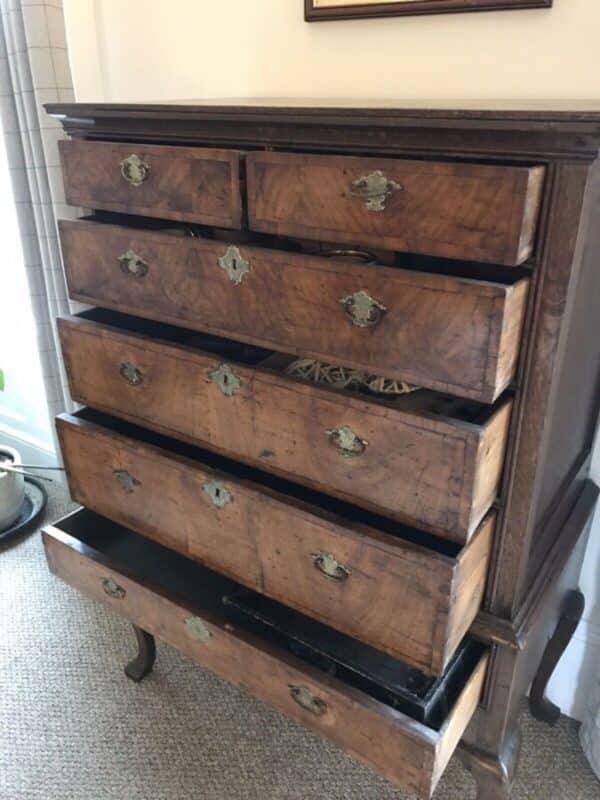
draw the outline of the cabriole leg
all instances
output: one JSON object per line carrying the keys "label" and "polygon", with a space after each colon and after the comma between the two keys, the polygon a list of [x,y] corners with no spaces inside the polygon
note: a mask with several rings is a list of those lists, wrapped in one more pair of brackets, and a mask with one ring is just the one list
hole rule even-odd
{"label": "cabriole leg", "polygon": [[138,648],[138,653],[136,657],[125,666],[125,674],[135,682],[139,682],[152,671],[156,656],[156,649],[155,640],[152,635],[135,625],[132,625],[136,637]]}
{"label": "cabriole leg", "polygon": [[561,714],[560,709],[544,696],[550,679],[573,636],[584,611],[585,605],[584,595],[579,590],[573,590],[566,595],[563,605],[560,618],[554,633],[546,646],[541,662],[531,687],[529,701],[530,711],[535,718],[551,725],[555,725]]}

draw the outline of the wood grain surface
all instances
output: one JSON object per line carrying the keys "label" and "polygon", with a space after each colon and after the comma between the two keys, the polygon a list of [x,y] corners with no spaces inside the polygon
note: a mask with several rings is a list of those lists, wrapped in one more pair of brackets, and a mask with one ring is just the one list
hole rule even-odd
{"label": "wood grain surface", "polygon": [[[89,319],[75,317],[59,319],[58,326],[72,396],[79,402],[168,435],[200,445],[308,485],[374,511],[426,529],[459,542],[466,542],[494,501],[501,476],[512,403],[510,398],[478,422],[465,422],[459,417],[429,411],[436,406],[429,392],[417,393],[395,404],[371,401],[366,397],[301,382],[265,367],[244,365],[201,349],[177,345],[161,339],[159,325],[156,338]],[[361,455],[349,459],[330,443],[329,431],[345,425],[369,443]],[[240,387],[226,396],[210,377],[225,363]],[[137,366],[145,377],[143,384],[131,387],[122,377],[118,366],[125,361]]]}
{"label": "wood grain surface", "polygon": [[[252,229],[266,233],[360,244],[393,250],[512,265],[524,262],[532,254],[544,176],[544,167],[516,167],[273,152],[253,152],[247,158],[249,224]],[[378,171],[395,184],[380,210],[371,210],[357,193],[352,183]]]}
{"label": "wood grain surface", "polygon": [[[221,226],[228,228],[239,228],[241,224],[240,152],[231,150],[165,146],[134,143],[65,141],[58,142],[67,203],[78,206]],[[146,179],[140,186],[133,186],[125,180],[121,173],[120,162],[134,153],[151,167]]]}
{"label": "wood grain surface", "polygon": [[[54,573],[73,586],[176,648],[199,663],[281,711],[287,716],[327,737],[352,755],[381,772],[385,777],[424,798],[430,797],[452,752],[474,713],[485,678],[488,657],[485,653],[466,683],[456,703],[439,731],[435,731],[403,714],[250,635],[236,629],[213,614],[185,607],[120,571],[57,527],[47,527],[44,533],[44,543],[49,564]],[[290,686],[303,686],[324,704],[325,713],[318,716],[302,709],[291,697]],[[202,613],[202,620],[210,635],[207,641],[199,642],[191,636],[185,622],[191,613]],[[109,597],[102,588],[102,581],[108,578],[118,584],[126,593],[120,598]]]}
{"label": "wood grain surface", "polygon": [[[244,259],[250,267],[238,283],[232,280],[218,262],[227,253],[228,245],[206,239],[194,239],[90,222],[60,222],[60,233],[70,297],[89,303],[261,345],[282,352],[298,354],[352,367],[485,402],[493,402],[506,387],[515,371],[527,293],[527,278],[510,285],[436,275],[382,266],[367,266],[249,246],[237,247],[237,260]],[[364,292],[387,309],[376,325],[361,328],[354,323],[342,301]],[[123,273],[118,257],[131,249],[149,265],[143,279]]]}
{"label": "wood grain surface", "polygon": [[[238,581],[415,666],[431,675],[442,673],[478,611],[483,592],[496,515],[488,516],[468,546],[455,558],[402,538],[402,526],[397,525],[397,534],[379,527],[377,523],[338,516],[297,498],[126,435],[71,415],[61,415],[56,421],[71,494],[76,501]],[[321,553],[333,557],[348,573],[342,581],[328,577],[315,566],[315,557]],[[214,503],[207,490],[216,481],[227,502],[221,508]],[[131,482],[124,487],[118,478],[125,472]]]}

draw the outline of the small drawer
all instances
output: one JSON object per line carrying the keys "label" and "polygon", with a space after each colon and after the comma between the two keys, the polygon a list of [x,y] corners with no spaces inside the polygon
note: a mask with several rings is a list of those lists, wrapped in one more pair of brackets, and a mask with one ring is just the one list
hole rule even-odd
{"label": "small drawer", "polygon": [[361,244],[377,248],[514,266],[523,263],[533,252],[545,171],[543,167],[523,167],[356,157],[265,152],[252,152],[247,157],[249,227],[260,232],[326,241]]}
{"label": "small drawer", "polygon": [[187,147],[74,140],[59,141],[59,146],[67,203],[77,206],[239,229],[241,224],[240,153],[236,151]]}
{"label": "small drawer", "polygon": [[57,426],[70,489],[75,501],[295,609],[431,674],[442,674],[477,614],[483,594],[495,523],[495,514],[490,514],[464,548],[257,470],[86,409],[74,415],[60,415]]}
{"label": "small drawer", "polygon": [[[43,536],[50,569],[63,580],[164,641],[235,685],[240,686],[294,720],[318,732],[395,783],[424,799],[430,797],[477,707],[485,678],[488,654],[473,644],[461,657],[462,663],[453,667],[453,680],[443,679],[431,689],[445,692],[448,711],[438,723],[423,724],[406,710],[399,710],[374,687],[357,686],[342,672],[331,675],[305,657],[292,654],[284,645],[227,620],[222,599],[234,588],[228,580],[84,509],[45,529]],[[406,675],[406,666],[396,661],[398,676]]]}
{"label": "small drawer", "polygon": [[[511,399],[501,400],[492,407],[423,390],[385,401],[373,394],[333,389],[287,376],[285,369],[291,358],[246,345],[98,309],[57,321],[72,397],[79,402],[162,433],[206,447],[383,514],[462,543],[468,539],[496,498],[502,472],[512,405]],[[121,373],[123,363],[140,372],[137,381]],[[338,433],[344,430],[351,441],[342,442]]]}
{"label": "small drawer", "polygon": [[165,233],[80,221],[59,224],[70,297],[88,303],[244,341],[279,351],[315,358],[483,402],[493,402],[513,378],[517,363],[529,281],[525,279],[494,283],[374,265],[370,266],[249,246],[233,246],[207,239],[185,238]]}

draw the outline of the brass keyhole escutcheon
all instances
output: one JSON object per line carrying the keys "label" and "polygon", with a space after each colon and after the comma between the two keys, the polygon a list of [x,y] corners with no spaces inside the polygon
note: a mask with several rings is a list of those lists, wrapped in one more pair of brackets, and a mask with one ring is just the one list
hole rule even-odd
{"label": "brass keyhole escutcheon", "polygon": [[325,701],[313,694],[309,687],[294,685],[289,685],[290,694],[294,701],[305,710],[319,717],[326,713],[327,709],[327,705]]}
{"label": "brass keyhole escutcheon", "polygon": [[345,582],[351,574],[351,570],[339,562],[332,554],[324,552],[312,553],[313,564],[324,576],[338,582]]}
{"label": "brass keyhole escutcheon", "polygon": [[126,593],[125,589],[117,584],[112,578],[103,578],[101,582],[104,591],[107,595],[116,599],[121,599],[125,597]]}
{"label": "brass keyhole escutcheon", "polygon": [[233,502],[233,496],[229,490],[225,486],[222,481],[216,480],[212,480],[203,486],[205,492],[209,497],[216,508],[221,509]]}
{"label": "brass keyhole escutcheon", "polygon": [[243,257],[238,247],[231,245],[227,249],[226,253],[218,259],[218,264],[226,273],[233,284],[239,285],[247,273],[251,271],[250,263]]}
{"label": "brass keyhole escutcheon", "polygon": [[346,458],[356,457],[362,455],[365,451],[368,445],[368,441],[357,435],[352,429],[347,426],[340,426],[342,427],[327,430],[326,432],[330,445],[336,448]]}
{"label": "brass keyhole escutcheon", "polygon": [[132,386],[138,386],[142,384],[144,380],[144,376],[140,369],[130,362],[126,361],[119,364],[119,372],[125,381]]}
{"label": "brass keyhole escutcheon", "polygon": [[376,170],[351,182],[350,193],[364,200],[368,211],[375,212],[381,212],[385,211],[385,203],[388,197],[397,191],[401,191],[403,187],[395,181],[386,177],[386,175],[380,170]]}
{"label": "brass keyhole escutcheon", "polygon": [[365,290],[361,290],[351,295],[341,298],[339,301],[355,326],[364,328],[377,326],[383,318],[387,310],[385,305],[371,297]]}
{"label": "brass keyhole escutcheon", "polygon": [[230,397],[234,395],[241,387],[241,380],[235,374],[232,369],[228,364],[223,363],[209,373],[209,378],[211,382],[218,386],[223,395]]}
{"label": "brass keyhole escutcheon", "polygon": [[148,263],[133,251],[134,250],[129,249],[118,258],[122,272],[127,275],[137,278],[142,278],[148,273]]}
{"label": "brass keyhole escutcheon", "polygon": [[150,165],[135,154],[132,154],[120,162],[121,175],[131,186],[136,187],[140,186],[148,177],[150,170]]}

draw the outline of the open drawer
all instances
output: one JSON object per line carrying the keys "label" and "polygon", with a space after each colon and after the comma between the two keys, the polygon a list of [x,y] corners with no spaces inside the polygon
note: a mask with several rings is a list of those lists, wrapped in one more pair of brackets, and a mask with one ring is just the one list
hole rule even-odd
{"label": "open drawer", "polygon": [[81,220],[58,223],[70,297],[76,300],[273,349],[346,366],[483,402],[493,402],[515,377],[530,280],[513,270],[494,281],[480,280],[471,268],[466,268],[467,278],[378,264],[363,264],[277,249],[231,243],[136,227]]}
{"label": "open drawer", "polygon": [[[488,656],[478,644],[470,643],[440,682],[428,683],[400,662],[381,662],[376,650],[371,652],[370,670],[375,681],[356,680],[356,670],[337,669],[335,676],[321,669],[303,650],[295,654],[280,640],[246,628],[240,619],[231,620],[223,599],[240,589],[229,580],[199,566],[83,508],[45,529],[43,536],[50,569],[73,586],[114,609],[118,613],[236,685],[241,686],[295,720],[326,736],[351,754],[383,773],[387,778],[424,798],[430,797],[477,706],[482,691]],[[419,721],[423,697],[439,694],[447,709],[442,718],[426,723]],[[377,683],[380,666],[387,670],[387,684],[396,689],[395,699]],[[346,656],[346,666],[352,667],[354,654]],[[358,652],[358,660],[370,657],[364,650]],[[410,686],[421,686],[420,691],[408,691]]]}
{"label": "open drawer", "polygon": [[61,415],[56,422],[71,493],[75,501],[295,609],[431,674],[442,674],[478,612],[483,595],[495,524],[495,512],[488,515],[465,548],[257,470],[86,409],[74,415]]}
{"label": "open drawer", "polygon": [[332,388],[295,378],[285,371],[290,358],[234,342],[98,309],[57,322],[72,396],[81,403],[173,437],[183,439],[323,491],[360,506],[462,543],[470,538],[495,500],[503,467],[512,401],[503,397],[492,407],[425,390],[395,397]]}

